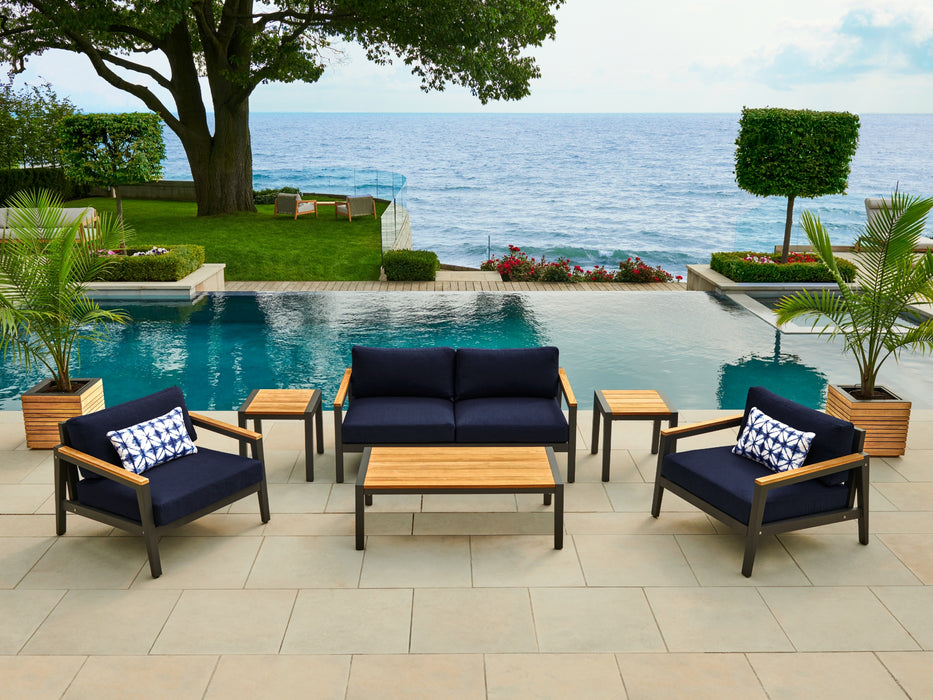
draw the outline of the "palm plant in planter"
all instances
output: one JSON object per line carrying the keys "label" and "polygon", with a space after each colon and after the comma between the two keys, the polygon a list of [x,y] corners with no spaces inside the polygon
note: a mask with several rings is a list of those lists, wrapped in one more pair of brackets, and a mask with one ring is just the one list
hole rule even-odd
{"label": "palm plant in planter", "polygon": [[10,199],[7,238],[0,243],[0,348],[20,360],[27,370],[36,363],[45,367],[51,376],[22,395],[22,400],[28,447],[53,447],[59,443],[57,422],[104,407],[101,379],[72,379],[70,372],[72,360],[78,360],[78,341],[83,340],[100,341],[105,337],[107,322],[125,323],[129,318],[123,312],[103,310],[87,296],[87,283],[98,277],[110,262],[109,256],[98,254],[119,245],[124,233],[121,226],[109,217],[102,217],[96,226],[79,238],[80,221],[69,222],[63,214],[61,200],[49,191],[19,192]]}
{"label": "palm plant in planter", "polygon": [[780,324],[801,316],[814,315],[814,327],[826,321],[820,332],[843,338],[845,350],[853,354],[859,369],[860,384],[852,386],[830,386],[827,401],[827,412],[853,422],[866,429],[866,451],[873,455],[890,456],[904,454],[911,405],[876,383],[879,369],[886,360],[904,349],[933,350],[933,317],[914,326],[902,321],[913,303],[933,302],[933,251],[915,254],[933,198],[922,199],[895,192],[878,213],[868,221],[859,240],[858,277],[854,283],[846,283],[840,275],[827,231],[818,218],[807,212],[803,214],[802,225],[810,243],[830,269],[839,289],[838,293],[827,291],[812,294],[802,291],[782,299],[777,306],[777,318]]}

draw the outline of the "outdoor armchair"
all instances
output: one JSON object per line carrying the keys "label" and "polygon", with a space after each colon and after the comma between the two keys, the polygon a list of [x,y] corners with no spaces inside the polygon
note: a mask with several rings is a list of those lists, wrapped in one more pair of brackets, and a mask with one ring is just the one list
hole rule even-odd
{"label": "outdoor armchair", "polygon": [[292,216],[295,220],[301,215],[313,213],[317,218],[317,204],[316,200],[305,200],[301,198],[299,194],[285,193],[279,193],[276,197],[274,205],[274,218],[280,213],[284,215]]}
{"label": "outdoor armchair", "polygon": [[[144,537],[152,578],[162,575],[158,539],[167,529],[182,525],[254,493],[258,495],[261,518],[266,523],[270,518],[261,434],[187,411],[181,391],[175,386],[152,395],[71,419],[59,425],[62,443],[54,451],[55,511],[57,535],[66,533],[66,512],[75,513]],[[251,448],[251,457],[192,445],[197,438],[195,426],[237,439]]]}
{"label": "outdoor armchair", "polygon": [[[869,456],[861,452],[864,442],[864,431],[849,423],[783,398],[762,387],[751,387],[748,392],[745,412],[735,416],[662,430],[651,514],[658,518],[665,488],[746,536],[742,575],[750,577],[760,537],[842,521],[857,519],[859,542],[868,545]],[[772,462],[772,469],[748,456],[734,453],[732,445],[677,452],[678,440],[739,426],[739,451]],[[806,457],[802,457],[795,443],[808,441],[805,436],[798,440],[795,432],[813,435]],[[785,427],[776,431],[777,421]]]}
{"label": "outdoor armchair", "polygon": [[341,216],[347,216],[350,222],[354,216],[366,216],[371,215],[377,218],[375,199],[371,196],[348,196],[345,202],[337,201],[335,204],[335,218]]}

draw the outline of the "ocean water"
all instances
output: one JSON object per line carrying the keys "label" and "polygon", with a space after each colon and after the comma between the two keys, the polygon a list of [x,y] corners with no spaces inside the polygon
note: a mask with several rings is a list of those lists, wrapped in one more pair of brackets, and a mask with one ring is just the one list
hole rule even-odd
{"label": "ocean water", "polygon": [[[512,243],[536,257],[569,257],[573,264],[613,266],[632,255],[682,276],[688,263],[706,263],[714,250],[770,250],[782,241],[786,199],[758,198],[739,189],[734,180],[734,142],[738,132],[738,114],[409,114],[255,113],[250,120],[255,188],[294,186],[310,193],[327,169],[376,169],[399,173],[408,179],[403,203],[409,208],[415,248],[434,250],[444,263],[477,267],[490,253],[501,256]],[[794,242],[805,242],[798,220],[805,207],[819,214],[838,245],[852,242],[865,220],[864,199],[899,190],[925,196],[933,194],[933,115],[861,115],[860,145],[852,163],[847,194],[796,200]],[[191,174],[177,138],[166,130],[166,179],[189,179]]]}

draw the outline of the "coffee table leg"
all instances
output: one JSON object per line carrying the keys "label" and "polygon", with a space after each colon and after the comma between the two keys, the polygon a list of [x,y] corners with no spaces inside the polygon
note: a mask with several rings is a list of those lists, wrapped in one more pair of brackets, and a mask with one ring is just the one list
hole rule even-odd
{"label": "coffee table leg", "polygon": [[602,473],[602,481],[607,483],[610,479],[611,436],[612,420],[610,416],[606,416],[604,422]]}
{"label": "coffee table leg", "polygon": [[306,482],[312,482],[314,479],[314,449],[313,422],[314,416],[310,414],[305,414],[304,422],[305,442]]}
{"label": "coffee table leg", "polygon": [[600,406],[598,399],[598,394],[594,392],[593,409],[592,440],[591,438],[591,454],[596,454],[598,451],[600,416],[601,415]]}
{"label": "coffee table leg", "polygon": [[563,545],[563,520],[564,498],[564,484],[557,484],[555,488],[554,509],[554,549],[562,549]]}
{"label": "coffee table leg", "polygon": [[362,485],[356,485],[355,512],[355,520],[356,550],[364,550],[364,493]]}

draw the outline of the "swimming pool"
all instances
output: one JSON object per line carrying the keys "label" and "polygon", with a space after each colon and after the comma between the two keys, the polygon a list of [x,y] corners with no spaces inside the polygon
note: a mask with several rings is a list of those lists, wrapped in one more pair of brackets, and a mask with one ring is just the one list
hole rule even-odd
{"label": "swimming pool", "polygon": [[[594,388],[651,388],[663,391],[678,409],[741,408],[749,385],[762,384],[809,406],[821,406],[827,383],[852,383],[856,378],[855,362],[841,353],[841,344],[817,336],[783,334],[729,300],[705,293],[637,292],[537,293],[314,292],[309,293],[210,294],[194,304],[120,304],[133,318],[132,324],[112,328],[112,342],[82,346],[81,367],[75,376],[103,376],[108,406],[175,384],[181,387],[192,409],[235,410],[254,388],[321,388],[326,407],[334,397],[353,345],[506,347],[556,345],[582,410],[591,408]],[[921,408],[930,408],[933,395],[933,359],[906,353],[897,364],[891,360],[883,369],[879,380]],[[7,359],[0,370],[0,410],[20,410],[19,395],[46,374],[35,367],[28,374]]]}

